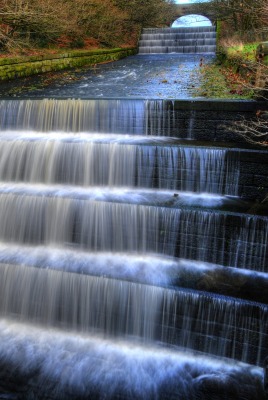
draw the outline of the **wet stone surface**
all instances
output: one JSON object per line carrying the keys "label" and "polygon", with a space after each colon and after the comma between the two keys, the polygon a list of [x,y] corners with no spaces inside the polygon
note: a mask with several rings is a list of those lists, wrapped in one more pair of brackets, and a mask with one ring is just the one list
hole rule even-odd
{"label": "wet stone surface", "polygon": [[200,82],[200,70],[202,66],[213,61],[215,55],[189,54],[153,54],[149,55],[139,55],[133,56],[114,62],[81,69],[64,72],[44,74],[37,76],[0,84],[0,97],[4,98],[9,97],[14,97],[18,98],[22,97],[85,98],[114,98],[127,97],[149,99],[188,99],[193,97]]}

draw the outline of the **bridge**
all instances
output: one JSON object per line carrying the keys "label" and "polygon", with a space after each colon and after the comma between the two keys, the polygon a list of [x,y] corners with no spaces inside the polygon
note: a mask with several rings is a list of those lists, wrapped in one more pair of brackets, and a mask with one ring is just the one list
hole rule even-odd
{"label": "bridge", "polygon": [[[188,3],[190,4],[180,4],[176,5],[177,11],[177,15],[175,18],[175,20],[169,21],[168,22],[169,25],[171,26],[174,21],[178,18],[192,14],[199,14],[196,9],[196,4],[192,4]],[[201,15],[208,18],[212,23],[214,26],[216,22],[216,17],[214,13],[210,10],[205,10],[205,12],[204,13],[202,9],[202,13],[199,15]]]}

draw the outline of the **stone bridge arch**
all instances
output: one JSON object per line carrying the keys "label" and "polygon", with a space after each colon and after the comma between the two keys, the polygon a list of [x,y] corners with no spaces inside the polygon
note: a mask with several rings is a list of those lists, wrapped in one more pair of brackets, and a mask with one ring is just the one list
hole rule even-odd
{"label": "stone bridge arch", "polygon": [[[177,15],[174,20],[170,21],[170,26],[178,19],[185,16],[192,15],[192,14],[197,15],[196,10],[193,4],[187,4],[179,5],[178,3],[177,8]],[[210,20],[212,24],[212,25],[216,25],[216,16],[211,12],[205,11],[204,13],[202,10],[202,16]]]}
{"label": "stone bridge arch", "polygon": [[211,20],[203,15],[199,14],[187,14],[187,15],[179,17],[172,23],[171,27],[186,27],[205,26],[213,26],[213,24]]}

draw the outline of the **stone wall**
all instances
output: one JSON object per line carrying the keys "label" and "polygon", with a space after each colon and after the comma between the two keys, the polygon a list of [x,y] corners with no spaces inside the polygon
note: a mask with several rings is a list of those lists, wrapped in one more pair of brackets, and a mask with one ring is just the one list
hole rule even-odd
{"label": "stone wall", "polygon": [[25,56],[10,58],[4,58],[0,59],[0,81],[19,78],[41,73],[61,70],[69,68],[79,67],[87,65],[93,65],[99,63],[113,61],[123,58],[136,53],[136,49],[130,48],[124,49],[102,49],[91,51],[87,50],[71,51],[59,54],[51,54],[32,56]]}
{"label": "stone wall", "polygon": [[[238,195],[244,198],[253,199],[261,201],[268,195],[268,149],[260,146],[253,146],[247,143],[245,139],[235,132],[232,123],[243,120],[250,120],[254,118],[257,110],[267,108],[267,103],[259,102],[242,101],[206,102],[199,101],[192,104],[191,110],[184,110],[183,114],[178,101],[174,106],[174,116],[177,121],[177,135],[180,136],[182,132],[186,137],[199,141],[203,144],[208,141],[226,148],[231,148],[235,158],[239,159],[240,171]],[[190,105],[189,101],[186,108]]]}
{"label": "stone wall", "polygon": [[[223,100],[168,100],[163,102],[163,109],[161,110],[152,106],[148,113],[149,115],[148,122],[156,120],[156,124],[159,134],[165,135],[167,128],[169,136],[202,141],[210,142],[237,143],[242,144],[246,141],[234,131],[233,124],[238,121],[255,119],[257,110],[267,110],[267,102],[263,101]],[[156,130],[152,125],[151,130]]]}
{"label": "stone wall", "polygon": [[[240,167],[239,188],[238,192],[240,196],[249,199],[262,201],[268,194],[268,150],[245,150],[241,149],[237,151],[237,155],[239,160]],[[262,210],[260,207],[259,210],[254,210],[263,213],[268,211],[267,206]]]}
{"label": "stone wall", "polygon": [[268,195],[268,148],[250,144],[234,130],[234,123],[244,120],[250,120],[255,118],[258,110],[267,110],[267,102],[231,100],[179,100],[171,101],[168,100],[162,103],[162,110],[155,105],[148,110],[148,133],[152,135],[157,134],[186,139],[188,144],[213,147],[229,148],[233,155],[240,163],[239,196],[249,199],[262,201]]}

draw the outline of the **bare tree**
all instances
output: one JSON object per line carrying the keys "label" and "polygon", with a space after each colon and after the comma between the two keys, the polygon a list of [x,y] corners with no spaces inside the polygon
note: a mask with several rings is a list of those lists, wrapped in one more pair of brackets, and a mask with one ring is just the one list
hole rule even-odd
{"label": "bare tree", "polygon": [[254,96],[256,100],[263,100],[265,105],[267,102],[267,109],[258,110],[256,113],[255,118],[250,120],[251,121],[244,120],[236,122],[232,128],[248,142],[254,144],[260,145],[268,148],[268,67],[257,59],[256,62],[252,62],[251,65],[255,75],[255,78],[253,82],[244,83],[244,86],[254,92]]}
{"label": "bare tree", "polygon": [[74,24],[72,19],[68,18],[70,14],[67,4],[63,7],[62,0],[56,2],[53,0],[0,0],[0,45],[7,50],[26,47],[35,43],[39,44],[43,42],[45,44],[50,41],[52,41],[68,29],[71,30]]}
{"label": "bare tree", "polygon": [[256,118],[249,121],[243,120],[235,123],[231,130],[233,130],[244,138],[248,142],[252,144],[256,144],[261,146],[268,147],[268,111],[258,110],[256,113]]}
{"label": "bare tree", "polygon": [[129,1],[121,0],[114,0],[114,3],[121,9],[127,12],[129,17],[129,20],[137,24],[142,28],[145,27],[149,27],[162,26],[170,23],[170,21],[176,18],[177,14],[177,9],[174,0],[127,0]]}
{"label": "bare tree", "polygon": [[118,46],[130,43],[136,44],[140,29],[146,26],[160,26],[170,21],[177,11],[173,0],[88,0],[0,0],[0,49],[6,50],[22,48],[35,45],[44,47],[51,43],[55,42],[60,38],[66,39],[64,43],[77,43],[80,38],[91,37],[97,40],[103,46]]}
{"label": "bare tree", "polygon": [[217,19],[222,21],[227,25],[228,29],[226,29],[228,36],[235,34],[242,36],[252,35],[254,33],[259,34],[263,32],[267,32],[268,27],[267,8],[267,0],[212,0],[206,3],[198,2],[193,6],[193,11],[200,13],[208,13],[212,15]]}

